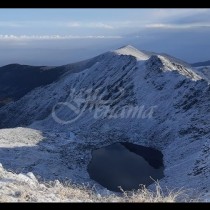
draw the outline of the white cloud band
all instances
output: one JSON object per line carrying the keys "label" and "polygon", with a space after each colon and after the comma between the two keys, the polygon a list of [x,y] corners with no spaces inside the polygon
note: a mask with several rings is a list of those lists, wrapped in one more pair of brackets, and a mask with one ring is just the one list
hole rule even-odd
{"label": "white cloud band", "polygon": [[12,40],[16,41],[29,40],[60,40],[77,39],[118,39],[123,38],[120,36],[90,36],[81,36],[63,35],[22,35],[18,36],[14,35],[0,35],[0,40]]}

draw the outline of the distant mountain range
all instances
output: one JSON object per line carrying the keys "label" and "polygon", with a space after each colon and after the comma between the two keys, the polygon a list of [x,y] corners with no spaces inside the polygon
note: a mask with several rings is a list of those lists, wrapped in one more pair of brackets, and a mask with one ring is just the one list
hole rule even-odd
{"label": "distant mountain range", "polygon": [[210,66],[210,60],[202,62],[199,62],[191,64],[193,67],[207,66]]}

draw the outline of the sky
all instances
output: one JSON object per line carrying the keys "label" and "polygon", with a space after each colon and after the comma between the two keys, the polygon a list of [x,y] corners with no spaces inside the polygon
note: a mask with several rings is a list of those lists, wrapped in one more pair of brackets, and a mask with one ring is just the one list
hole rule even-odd
{"label": "sky", "polygon": [[90,58],[107,51],[116,49],[124,45],[130,44],[139,49],[157,52],[166,53],[191,63],[201,61],[210,60],[210,9],[0,9],[0,66],[12,63],[16,63],[32,65],[46,65],[53,66],[66,64]]}

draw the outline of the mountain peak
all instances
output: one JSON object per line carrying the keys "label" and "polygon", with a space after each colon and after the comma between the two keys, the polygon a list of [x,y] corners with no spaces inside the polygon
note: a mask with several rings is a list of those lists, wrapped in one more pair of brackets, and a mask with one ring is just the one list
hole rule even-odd
{"label": "mountain peak", "polygon": [[116,50],[114,50],[114,53],[121,55],[130,55],[135,57],[139,60],[147,60],[150,56],[145,53],[140,51],[134,47],[130,45],[126,45],[122,47],[121,47]]}
{"label": "mountain peak", "polygon": [[139,50],[137,49],[131,45],[125,45],[121,47],[116,50],[123,49],[130,49]]}

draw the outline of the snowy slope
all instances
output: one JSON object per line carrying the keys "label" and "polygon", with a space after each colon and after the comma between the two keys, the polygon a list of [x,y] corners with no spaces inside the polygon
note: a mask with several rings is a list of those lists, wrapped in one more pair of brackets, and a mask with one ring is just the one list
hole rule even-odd
{"label": "snowy slope", "polygon": [[65,73],[65,68],[47,67],[39,67],[24,65],[15,64],[12,64],[1,67],[0,68],[0,106],[2,106],[12,101],[15,101],[19,99],[26,94],[35,88],[49,84],[59,79],[60,76]]}
{"label": "snowy slope", "polygon": [[134,57],[139,60],[146,60],[151,56],[145,52],[140,51],[138,50],[132,46],[130,45],[126,45],[128,46],[125,46],[113,51],[115,53],[121,55],[130,55]]}
{"label": "snowy slope", "polygon": [[[207,80],[191,68],[168,56],[142,52],[131,46],[126,46],[117,50],[100,55],[83,63],[80,68],[74,66],[59,80],[43,87],[39,87],[25,95],[19,100],[4,106],[0,110],[0,128],[27,126],[35,132],[40,132],[45,135],[42,140],[34,146],[38,151],[48,147],[50,152],[48,160],[56,159],[55,165],[59,163],[59,169],[49,175],[50,179],[66,177],[78,182],[91,182],[86,169],[91,157],[92,149],[120,141],[127,141],[160,149],[164,153],[165,176],[160,183],[168,188],[183,187],[190,189],[191,196],[201,193],[201,196],[210,190],[210,157],[209,153],[210,143],[210,129],[209,125],[210,113],[209,105],[210,99],[210,87]],[[25,132],[16,132],[15,136],[11,137],[13,129],[9,130],[4,136],[5,129],[0,132],[0,158],[2,165],[8,169],[21,168],[21,159],[18,160],[14,152],[16,147],[12,149],[8,158],[6,147],[10,147],[9,138],[14,142],[25,137]],[[44,179],[48,176],[50,170],[54,167],[54,163],[48,166],[48,161],[43,162],[46,158],[39,154],[37,161],[29,166],[26,162],[23,167],[26,172],[32,172]],[[153,113],[150,119],[142,115],[140,118],[134,117],[122,117],[122,111],[127,107],[142,107],[148,111],[153,106]],[[74,107],[80,116],[68,124],[56,122],[51,110],[56,110],[56,115],[63,122],[74,119],[75,113],[65,103],[67,102]],[[96,118],[94,107],[107,108],[106,104],[109,108],[108,113]],[[32,148],[27,146],[17,151],[22,155],[27,158]],[[14,164],[9,163],[14,157]],[[91,94],[96,97],[88,98]],[[57,102],[61,105],[56,106]]]}

